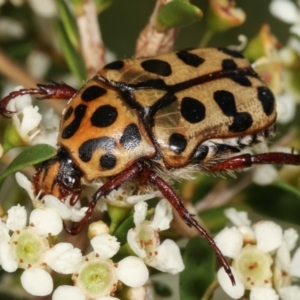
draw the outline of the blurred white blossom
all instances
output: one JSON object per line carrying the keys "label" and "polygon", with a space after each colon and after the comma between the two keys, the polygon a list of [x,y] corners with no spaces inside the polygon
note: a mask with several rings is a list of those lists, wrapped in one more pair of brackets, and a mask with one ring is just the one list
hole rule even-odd
{"label": "blurred white blossom", "polygon": [[219,282],[224,291],[233,299],[238,299],[243,296],[246,290],[250,290],[250,299],[255,300],[263,299],[278,300],[280,295],[282,300],[299,299],[300,295],[300,291],[291,284],[292,278],[299,277],[300,273],[296,271],[300,264],[300,256],[297,249],[293,259],[290,252],[294,249],[298,236],[297,232],[293,229],[288,229],[283,231],[281,227],[272,221],[261,221],[251,226],[245,212],[239,212],[232,208],[225,211],[226,215],[235,226],[231,228],[224,228],[215,238],[216,243],[220,248],[224,255],[233,259],[231,268],[235,278],[236,284],[234,287],[222,267],[217,274]]}

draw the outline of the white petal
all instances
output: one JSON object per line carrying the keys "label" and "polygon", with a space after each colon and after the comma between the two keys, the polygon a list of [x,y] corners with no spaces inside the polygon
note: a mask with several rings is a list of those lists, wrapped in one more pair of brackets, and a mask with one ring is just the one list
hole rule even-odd
{"label": "white petal", "polygon": [[300,298],[300,287],[298,286],[289,286],[285,287],[279,288],[279,292],[282,300],[299,300]]}
{"label": "white petal", "polygon": [[24,37],[25,33],[24,26],[23,28],[22,24],[15,19],[14,19],[7,17],[1,16],[0,23],[0,32],[1,38],[2,40],[11,39],[19,39],[23,37]]}
{"label": "white petal", "polygon": [[137,256],[143,259],[147,256],[146,251],[140,247],[139,243],[137,241],[136,231],[134,229],[130,229],[127,234],[127,241],[130,247],[134,252]]}
{"label": "white petal", "polygon": [[292,24],[297,22],[298,20],[298,10],[296,6],[292,1],[286,0],[273,0],[271,3],[269,8],[271,13],[276,17],[281,20],[287,23]]}
{"label": "white petal", "polygon": [[32,212],[29,219],[29,224],[34,226],[34,230],[39,234],[42,235],[57,235],[62,231],[63,227],[62,221],[58,213],[54,210],[50,208],[44,207],[46,208],[38,208],[32,211]]}
{"label": "white petal", "polygon": [[282,124],[285,124],[289,122],[294,119],[296,107],[296,103],[294,95],[291,93],[287,93],[286,91],[286,93],[279,95],[276,96],[276,103],[277,117],[277,121]]}
{"label": "white petal", "polygon": [[103,234],[96,236],[91,240],[91,244],[94,250],[102,259],[106,259],[110,258],[116,254],[120,248],[120,243],[118,242],[116,237],[112,236],[109,234],[103,233]]}
{"label": "white petal", "polygon": [[[14,98],[8,103],[7,108],[8,110],[20,112],[21,111],[26,107],[29,106],[31,106],[32,101],[30,96],[28,95],[22,95]],[[15,91],[17,91],[24,88],[23,86],[18,86],[13,89]]]}
{"label": "white petal", "polygon": [[289,251],[292,251],[295,247],[298,240],[299,236],[297,232],[294,228],[290,228],[286,230],[285,230],[283,234],[283,239],[286,241]]}
{"label": "white petal", "polygon": [[252,287],[250,293],[250,300],[279,300],[279,296],[276,293],[274,289],[266,287]]}
{"label": "white petal", "polygon": [[276,265],[280,270],[284,271],[289,272],[290,265],[291,259],[289,250],[285,241],[283,241],[283,242],[278,249],[276,255]]}
{"label": "white petal", "polygon": [[157,248],[157,254],[152,258],[147,260],[146,262],[148,265],[153,267],[163,272],[167,272],[171,274],[176,274],[180,272],[184,269],[184,266],[179,248],[178,246],[173,240],[167,239]]}
{"label": "white petal", "polygon": [[214,240],[224,255],[231,258],[235,258],[238,255],[242,248],[243,244],[243,236],[241,232],[235,227],[227,227],[222,230],[215,236]]}
{"label": "white petal", "polygon": [[36,78],[43,78],[49,67],[50,67],[51,61],[48,55],[47,55],[43,52],[36,50],[32,50],[26,59],[26,64],[27,68],[32,76]]}
{"label": "white petal", "polygon": [[29,196],[32,201],[35,197],[34,192],[32,186],[32,184],[25,175],[19,172],[18,171],[15,175],[15,178],[18,184],[24,189],[25,189]]}
{"label": "white petal", "polygon": [[154,216],[152,221],[149,225],[153,227],[154,229],[165,230],[169,228],[170,227],[170,223],[172,220],[173,219],[172,208],[171,204],[165,199],[162,199],[158,204],[155,209],[155,211]]}
{"label": "white petal", "polygon": [[25,142],[31,144],[32,142],[32,138],[38,134],[41,130],[40,128],[41,114],[38,113],[38,108],[37,106],[33,107],[31,104],[30,106],[26,106],[23,110],[12,115],[12,121],[20,136]]}
{"label": "white petal", "polygon": [[16,206],[11,207],[8,211],[8,217],[6,223],[7,227],[12,231],[21,230],[25,227],[27,220],[27,213],[25,209],[25,207],[21,206],[19,204]]}
{"label": "white petal", "polygon": [[9,230],[4,222],[1,221],[1,218],[0,221],[0,243],[3,242],[9,242],[10,240]]}
{"label": "white petal", "polygon": [[51,18],[49,17],[54,17],[56,14],[56,7],[53,1],[51,0],[43,0],[43,5],[40,4],[42,3],[38,0],[29,0],[29,3],[34,12],[42,17]]}
{"label": "white petal", "polygon": [[246,226],[241,226],[237,229],[242,233],[243,237],[244,244],[252,244],[256,243],[256,239],[254,229],[253,231],[252,227]]}
{"label": "white petal", "polygon": [[257,248],[262,251],[265,252],[270,252],[277,249],[281,244],[282,242],[283,236],[283,232],[281,227],[275,223],[271,221],[263,221],[256,223],[253,227],[256,235],[257,243]]}
{"label": "white petal", "polygon": [[52,278],[48,272],[43,269],[35,267],[31,267],[33,268],[26,269],[21,276],[21,283],[23,287],[26,291],[32,295],[37,296],[44,296],[48,295],[52,292],[53,288],[53,282]]}
{"label": "white petal", "polygon": [[224,211],[225,216],[232,222],[232,224],[238,227],[241,226],[249,226],[251,225],[251,221],[248,218],[248,213],[243,211],[238,211],[234,208],[229,208]]}
{"label": "white petal", "polygon": [[259,185],[268,185],[270,184],[278,178],[278,172],[273,165],[262,165],[257,168],[256,168],[252,177],[253,182],[254,182]]}
{"label": "white petal", "polygon": [[152,199],[158,196],[159,193],[158,192],[154,192],[152,193],[145,194],[139,195],[133,195],[129,196],[126,198],[126,202],[133,205],[139,202],[142,202],[147,200]]}
{"label": "white petal", "polygon": [[147,206],[148,206],[146,202],[142,201],[141,201],[134,205],[134,220],[135,226],[138,226],[141,222],[145,220],[147,212]]}
{"label": "white petal", "polygon": [[65,220],[69,220],[71,216],[71,209],[64,203],[54,196],[52,195],[45,195],[42,200],[44,201],[46,207],[50,208],[54,210],[59,214],[61,219]]}
{"label": "white petal", "polygon": [[146,266],[142,260],[140,258],[132,256],[129,256],[118,262],[116,270],[117,275],[118,279],[128,286],[130,287],[137,288],[142,286],[145,284],[149,277],[149,272]]}
{"label": "white petal", "polygon": [[218,271],[217,276],[219,283],[222,288],[230,297],[234,299],[238,299],[242,297],[244,295],[245,289],[243,284],[240,280],[238,276],[238,275],[233,268],[231,268],[235,281],[235,285],[233,286],[231,281],[224,269],[225,268],[220,268]]}
{"label": "white petal", "polygon": [[82,262],[82,257],[81,250],[77,248],[74,248],[72,244],[68,243],[59,243],[50,249],[46,251],[45,257],[44,259],[48,266],[58,273],[63,274],[70,274],[75,273],[79,269]]}
{"label": "white petal", "polygon": [[77,286],[73,286],[63,285],[64,286],[59,286],[54,292],[52,296],[52,300],[64,300],[68,299],[77,300],[86,300],[86,298],[85,296]]}
{"label": "white petal", "polygon": [[7,272],[11,273],[16,271],[18,267],[18,264],[13,255],[13,252],[11,246],[6,242],[1,242],[0,245],[0,259],[2,268]]}
{"label": "white petal", "polygon": [[297,249],[294,254],[291,261],[290,268],[290,275],[293,276],[300,278],[300,248],[297,248]]}

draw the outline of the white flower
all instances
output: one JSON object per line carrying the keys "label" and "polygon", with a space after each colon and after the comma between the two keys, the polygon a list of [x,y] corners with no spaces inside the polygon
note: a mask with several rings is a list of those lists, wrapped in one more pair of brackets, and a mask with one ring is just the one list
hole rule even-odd
{"label": "white flower", "polygon": [[[59,127],[59,122],[60,118],[54,113],[53,109],[50,109],[43,114],[43,118],[42,120],[42,115],[38,112],[39,110],[38,106],[33,106],[29,95],[21,95],[10,100],[7,106],[7,109],[16,112],[12,116],[13,125],[20,137],[25,143],[30,145],[42,143],[44,142],[54,147],[57,147],[57,138]],[[24,88],[20,86],[13,89],[17,91]],[[43,121],[44,117],[46,121]]]}
{"label": "white flower", "polygon": [[[139,258],[131,256],[125,258],[117,263],[114,263],[111,259],[118,251],[120,246],[115,237],[105,233],[98,235],[96,236],[90,241],[94,251],[81,259],[81,263],[77,259],[76,270],[72,277],[75,286],[73,287],[66,286],[60,287],[54,292],[53,299],[59,300],[62,299],[70,298],[69,294],[72,295],[72,299],[96,299],[100,300],[111,299],[118,299],[110,296],[110,295],[115,292],[119,280],[131,288],[140,288],[145,284],[149,277],[149,273],[147,268],[143,261]],[[61,264],[63,264],[63,257],[61,257]],[[53,263],[56,257],[52,257]]]}
{"label": "white flower", "polygon": [[[12,121],[22,140],[28,144],[32,144],[32,140],[39,134],[41,130],[39,127],[42,117],[38,112],[39,108],[37,106],[33,107],[31,103],[31,97],[28,95],[23,95],[13,98],[8,104],[6,109],[16,112],[12,116]],[[23,88],[21,85],[13,90],[17,91]]]}
{"label": "white flower", "polygon": [[10,39],[20,39],[24,37],[25,33],[25,32],[24,28],[22,24],[16,20],[8,17],[4,17],[2,14],[0,21],[0,36],[1,40]]}
{"label": "white flower", "polygon": [[295,23],[299,21],[299,17],[297,9],[297,7],[292,1],[288,0],[273,0],[270,4],[270,11],[274,16],[283,21],[287,23],[291,24]]}
{"label": "white flower", "polygon": [[[290,253],[295,247],[298,235],[294,229],[290,229],[283,231],[281,227],[275,223],[270,221],[262,221],[250,226],[246,213],[238,212],[234,209],[230,209],[225,212],[235,226],[229,229],[227,228],[223,229],[215,238],[216,243],[220,248],[224,255],[233,258],[232,265],[232,270],[238,287],[232,286],[231,282],[222,267],[218,273],[218,279],[225,292],[233,298],[237,299],[243,296],[245,290],[250,290],[250,299],[254,300],[258,299],[279,300],[278,292],[283,299],[290,299],[287,297],[285,298],[281,295],[290,293],[298,295],[298,292],[291,288],[291,276],[295,276],[300,277],[300,251],[297,251],[292,259]],[[239,285],[243,284],[243,288]]]}
{"label": "white flower", "polygon": [[[8,210],[7,225],[6,223],[7,230],[2,222],[0,227],[2,240],[0,243],[0,260],[3,270],[10,272],[14,272],[18,267],[25,269],[21,277],[21,282],[24,289],[33,295],[38,296],[44,296],[49,294],[52,292],[53,284],[51,276],[44,269],[45,265],[44,260],[45,254],[49,247],[49,243],[45,236],[49,233],[48,231],[39,230],[40,226],[44,227],[43,222],[47,222],[51,222],[51,215],[49,220],[45,215],[42,222],[35,223],[38,218],[38,212],[34,209],[33,214],[30,226],[26,228],[26,212],[24,208],[19,205]],[[8,230],[14,231],[11,236],[7,235]],[[42,231],[42,236],[40,233]]]}
{"label": "white flower", "polygon": [[174,241],[167,239],[161,244],[158,232],[169,228],[169,225],[172,219],[172,208],[167,200],[161,200],[156,207],[154,216],[152,221],[145,220],[147,206],[145,202],[140,202],[135,205],[134,219],[136,227],[128,231],[127,238],[128,243],[133,251],[142,259],[143,259],[146,264],[164,272],[168,272],[172,274],[176,274],[182,271],[184,268],[179,248]]}
{"label": "white flower", "polygon": [[110,192],[108,196],[101,198],[103,199],[108,203],[109,203],[115,206],[124,207],[133,207],[136,203],[154,198],[161,194],[160,193],[160,192],[155,191],[150,193],[138,195],[134,194],[136,191],[136,185],[130,182],[123,184],[122,186],[117,189]]}
{"label": "white flower", "polygon": [[277,121],[282,124],[285,124],[289,122],[294,119],[296,111],[296,103],[294,95],[288,92],[276,96],[276,101],[277,107],[276,105],[277,115]]}

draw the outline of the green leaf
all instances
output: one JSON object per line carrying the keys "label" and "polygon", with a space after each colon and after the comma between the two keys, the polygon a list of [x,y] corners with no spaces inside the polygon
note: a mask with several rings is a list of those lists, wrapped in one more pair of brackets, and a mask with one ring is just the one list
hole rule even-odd
{"label": "green leaf", "polygon": [[158,14],[157,21],[157,30],[161,32],[171,28],[177,28],[189,25],[193,23],[201,20],[203,15],[202,11],[197,7],[191,4],[186,0],[173,0],[165,5],[161,8]]}
{"label": "green leaf", "polygon": [[58,21],[56,25],[56,30],[59,42],[60,45],[65,58],[69,67],[72,72],[78,79],[80,83],[84,82],[87,76],[83,61],[81,57],[72,44],[69,38],[62,22],[63,21]]}
{"label": "green leaf", "polygon": [[79,36],[77,24],[75,19],[73,15],[70,11],[64,0],[55,0],[58,11],[60,17],[66,33],[72,45],[77,49],[79,49],[80,45],[80,41]]}
{"label": "green leaf", "polygon": [[287,192],[291,193],[299,198],[300,201],[300,190],[289,184],[285,182],[279,181],[278,182],[274,182],[273,185],[282,189]]}
{"label": "green leaf", "polygon": [[118,228],[114,233],[114,235],[121,244],[122,245],[124,245],[127,241],[127,234],[129,230],[130,229],[135,227],[134,220],[133,222],[133,217],[132,215],[126,219]]}
{"label": "green leaf", "polygon": [[208,289],[215,280],[215,274],[216,256],[213,250],[205,239],[201,237],[195,237],[189,241],[184,251],[183,256],[183,260],[185,265],[185,269],[180,274],[180,299],[189,300],[197,300],[202,299]]}
{"label": "green leaf", "polygon": [[56,154],[56,149],[51,146],[47,144],[40,144],[27,148],[16,157],[7,168],[5,172],[0,175],[0,187],[4,179],[9,175],[18,171],[19,171],[27,166],[35,165],[36,164],[44,161],[52,157]]}

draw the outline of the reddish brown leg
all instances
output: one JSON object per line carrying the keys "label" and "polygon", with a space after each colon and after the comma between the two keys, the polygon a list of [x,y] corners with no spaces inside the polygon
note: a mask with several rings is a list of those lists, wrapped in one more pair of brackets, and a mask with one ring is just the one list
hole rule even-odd
{"label": "reddish brown leg", "polygon": [[40,100],[47,99],[63,99],[68,100],[77,92],[75,89],[64,83],[51,82],[47,84],[37,84],[38,88],[24,89],[17,91],[12,92],[7,96],[0,101],[0,115],[4,117],[10,116],[14,112],[6,109],[7,106],[10,100],[18,96],[27,95],[25,94],[34,95],[41,95]]}
{"label": "reddish brown leg", "polygon": [[269,153],[255,154],[256,155],[247,154],[243,154],[238,156],[232,157],[226,160],[219,162],[214,165],[210,166],[208,170],[211,171],[217,171],[236,170],[246,168],[256,164],[260,165],[261,164],[296,165],[300,165],[300,155],[290,153],[270,152]]}
{"label": "reddish brown leg", "polygon": [[73,225],[71,228],[67,228],[64,224],[64,228],[69,234],[74,235],[78,234],[83,228],[91,217],[98,200],[103,196],[105,196],[109,194],[112,190],[117,189],[125,182],[129,180],[136,175],[142,171],[143,165],[140,163],[136,163],[136,164],[132,166],[106,183],[98,189],[98,190],[93,196],[92,202],[90,204],[83,219],[78,223]]}
{"label": "reddish brown leg", "polygon": [[199,225],[199,224],[187,210],[181,200],[171,187],[153,171],[146,169],[142,169],[142,176],[148,179],[151,183],[155,185],[172,205],[179,215],[185,221],[188,226],[196,228],[201,235],[205,238],[212,247],[216,253],[221,262],[221,263],[229,277],[233,285],[235,285],[235,280],[228,263],[223,255],[221,251],[217,246],[215,242],[205,229]]}

